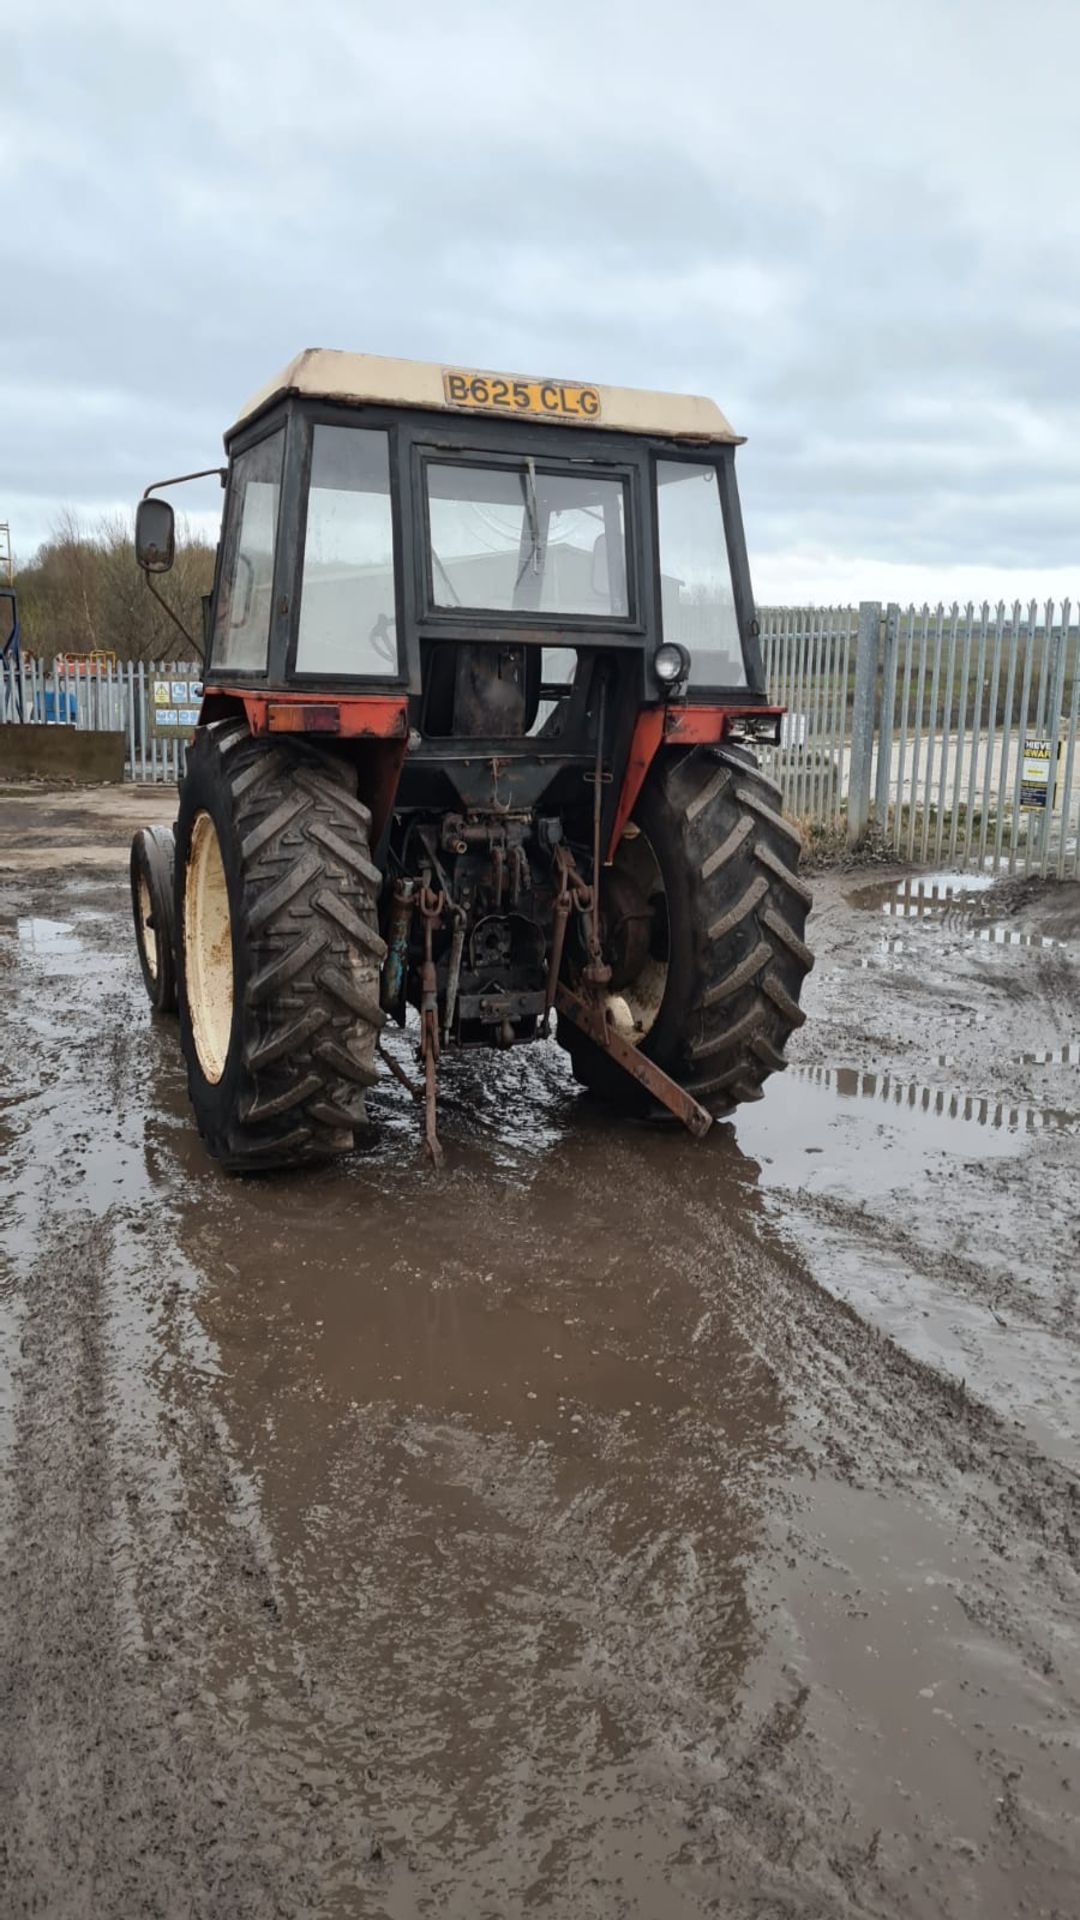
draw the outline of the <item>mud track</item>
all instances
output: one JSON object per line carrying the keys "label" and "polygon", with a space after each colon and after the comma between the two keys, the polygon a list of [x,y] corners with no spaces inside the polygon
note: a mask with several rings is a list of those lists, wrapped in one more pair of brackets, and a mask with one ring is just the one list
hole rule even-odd
{"label": "mud track", "polygon": [[763,1100],[703,1142],[611,1123],[574,1085],[554,1048],[455,1063],[444,1079],[445,1174],[422,1161],[409,1097],[389,1079],[371,1096],[371,1142],[346,1165],[302,1178],[227,1181],[205,1160],[188,1117],[173,1027],[148,1015],[133,954],[123,871],[129,816],[169,818],[168,796],[23,796],[0,792],[0,1280],[3,1611],[0,1615],[0,1914],[67,1916],[563,1917],[1068,1916],[1080,1909],[1077,1242],[1080,1157],[1080,890],[1009,883],[990,892],[888,872],[819,877],[807,1022]]}

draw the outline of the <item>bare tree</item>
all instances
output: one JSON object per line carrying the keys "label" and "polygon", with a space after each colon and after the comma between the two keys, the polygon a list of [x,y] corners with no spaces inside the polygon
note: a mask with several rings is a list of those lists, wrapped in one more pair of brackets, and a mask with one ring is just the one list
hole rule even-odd
{"label": "bare tree", "polygon": [[[135,561],[132,524],[125,515],[102,516],[87,528],[75,513],[65,509],[30,564],[16,568],[23,650],[49,660],[57,655],[105,649],[124,659],[153,661],[177,658],[184,647],[176,628],[150,594]],[[175,567],[159,586],[185,628],[201,646],[202,625],[201,598],[212,589],[215,547],[179,522]]]}

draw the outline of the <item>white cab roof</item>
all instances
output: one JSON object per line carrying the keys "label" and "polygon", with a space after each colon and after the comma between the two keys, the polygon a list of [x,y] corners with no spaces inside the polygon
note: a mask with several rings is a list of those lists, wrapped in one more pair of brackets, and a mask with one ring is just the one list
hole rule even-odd
{"label": "white cab roof", "polygon": [[740,441],[716,403],[703,397],[515,375],[310,347],[294,357],[283,371],[256,392],[243,406],[232,431],[290,393],[357,405],[386,405],[569,425],[650,435],[703,443]]}

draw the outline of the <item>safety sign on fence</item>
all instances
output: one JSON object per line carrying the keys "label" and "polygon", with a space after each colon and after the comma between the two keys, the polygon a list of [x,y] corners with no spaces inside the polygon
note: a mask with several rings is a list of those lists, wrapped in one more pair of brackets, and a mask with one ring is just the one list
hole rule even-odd
{"label": "safety sign on fence", "polygon": [[[1043,810],[1047,808],[1050,783],[1050,744],[1049,740],[1024,738],[1020,804],[1023,810]],[[1057,744],[1057,757],[1060,761],[1061,746],[1060,740]],[[1057,805],[1056,778],[1053,804]]]}
{"label": "safety sign on fence", "polygon": [[191,736],[197,726],[202,689],[200,681],[153,675],[151,683],[150,718],[152,732],[159,737]]}

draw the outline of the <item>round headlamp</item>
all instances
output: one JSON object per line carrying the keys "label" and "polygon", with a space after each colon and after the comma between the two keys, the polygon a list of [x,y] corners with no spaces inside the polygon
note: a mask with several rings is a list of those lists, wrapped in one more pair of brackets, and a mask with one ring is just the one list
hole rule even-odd
{"label": "round headlamp", "polygon": [[690,657],[686,648],[677,643],[665,643],[659,647],[654,656],[653,667],[657,679],[666,686],[674,686],[688,678],[690,667]]}

